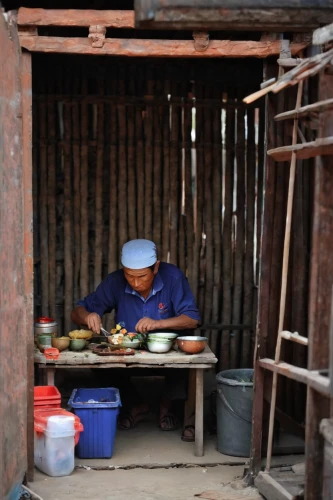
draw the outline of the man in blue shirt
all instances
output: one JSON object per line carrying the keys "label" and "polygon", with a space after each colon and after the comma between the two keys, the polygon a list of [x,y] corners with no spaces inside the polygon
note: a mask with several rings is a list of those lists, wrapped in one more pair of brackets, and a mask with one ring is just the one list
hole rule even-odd
{"label": "man in blue shirt", "polygon": [[[184,275],[176,266],[157,260],[157,253],[155,244],[149,240],[140,239],[127,242],[122,249],[121,261],[123,268],[108,275],[106,279],[97,287],[96,291],[79,301],[72,313],[72,321],[77,324],[83,324],[96,333],[100,334],[101,320],[104,313],[115,310],[117,323],[124,322],[128,331],[144,333],[155,331],[176,330],[192,330],[196,328],[200,318],[193,294]],[[176,427],[176,420],[171,411],[171,403],[165,396],[162,401],[160,412],[160,426],[162,430],[171,430]],[[146,409],[144,404],[136,408],[132,408],[130,413],[120,422],[123,428],[132,428],[139,420]],[[182,438],[192,438],[192,429],[184,434]]]}

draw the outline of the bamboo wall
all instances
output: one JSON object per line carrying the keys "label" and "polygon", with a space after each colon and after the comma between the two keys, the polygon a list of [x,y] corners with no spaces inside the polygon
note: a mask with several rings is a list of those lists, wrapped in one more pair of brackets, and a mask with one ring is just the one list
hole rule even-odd
{"label": "bamboo wall", "polygon": [[[163,63],[98,58],[99,65],[92,59],[35,57],[33,90],[34,152],[35,315],[49,315],[56,318],[64,335],[71,329],[70,313],[77,300],[95,289],[105,276],[119,267],[122,244],[131,238],[146,238],[156,241],[161,260],[175,263],[185,272],[198,303],[211,347],[219,356],[221,369],[252,366],[253,332],[257,304],[258,252],[260,236],[263,176],[264,110],[244,106],[241,98],[256,89],[258,84],[244,77],[244,86],[231,85],[232,77],[219,78],[212,66],[192,71],[191,62]],[[220,325],[241,325],[233,330],[213,328]],[[111,328],[112,318],[109,314],[104,325]]]}

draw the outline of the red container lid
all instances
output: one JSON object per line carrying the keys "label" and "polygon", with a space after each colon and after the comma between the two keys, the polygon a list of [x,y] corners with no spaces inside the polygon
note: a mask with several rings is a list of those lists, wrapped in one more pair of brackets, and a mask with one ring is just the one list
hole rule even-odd
{"label": "red container lid", "polygon": [[61,395],[57,387],[53,386],[35,386],[34,389],[34,400],[35,402],[40,401],[50,400],[51,402],[61,400]]}
{"label": "red container lid", "polygon": [[36,319],[35,318],[35,323],[42,323],[42,324],[54,322],[56,321],[52,318],[48,317],[40,317]]}
{"label": "red container lid", "polygon": [[44,355],[46,358],[47,359],[53,359],[55,360],[59,358],[59,354],[60,354],[59,350],[56,348],[51,348],[53,347],[44,349]]}
{"label": "red container lid", "polygon": [[44,433],[47,426],[48,418],[52,416],[61,416],[74,417],[74,429],[76,433],[75,438],[75,444],[77,444],[79,437],[79,433],[83,432],[84,428],[80,421],[80,418],[76,415],[61,408],[42,408],[40,409],[34,409],[34,429],[36,433]]}

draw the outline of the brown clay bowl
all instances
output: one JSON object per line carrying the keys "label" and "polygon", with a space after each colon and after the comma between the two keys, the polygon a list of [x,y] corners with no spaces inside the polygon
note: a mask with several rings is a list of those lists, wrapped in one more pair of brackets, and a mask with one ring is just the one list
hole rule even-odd
{"label": "brown clay bowl", "polygon": [[207,344],[207,339],[206,337],[194,336],[186,336],[184,337],[178,337],[176,340],[179,349],[186,353],[191,354],[197,354],[203,352]]}
{"label": "brown clay bowl", "polygon": [[60,352],[68,348],[71,340],[69,337],[62,337],[58,338],[52,338],[51,343],[52,343],[52,347],[57,348]]}

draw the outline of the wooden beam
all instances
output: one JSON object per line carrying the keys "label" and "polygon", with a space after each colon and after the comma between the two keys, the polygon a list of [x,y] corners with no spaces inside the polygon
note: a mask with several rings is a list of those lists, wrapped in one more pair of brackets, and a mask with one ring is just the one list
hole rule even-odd
{"label": "wooden beam", "polygon": [[27,8],[21,7],[18,12],[18,20],[17,22],[19,26],[55,26],[88,27],[92,25],[100,25],[111,28],[123,28],[127,29],[134,28],[134,11],[108,10],[81,10],[69,9],[49,10],[38,8]]}
{"label": "wooden beam", "polygon": [[[203,54],[195,50],[193,41],[187,40],[159,40],[137,39],[114,39],[106,38],[103,48],[92,48],[90,40],[84,38],[80,38],[37,36],[30,36],[22,35],[20,38],[21,47],[33,52],[73,53],[91,55],[117,55],[131,57],[174,57],[202,58]],[[238,58],[252,57],[259,58],[264,58],[280,54],[280,41],[246,41],[212,40],[209,45],[204,54],[204,58],[219,58],[223,57]],[[293,54],[295,54],[306,47],[307,43],[292,43],[290,46]]]}
{"label": "wooden beam", "polygon": [[301,118],[313,115],[315,113],[321,113],[333,109],[333,99],[329,99],[322,101],[302,107],[297,111],[293,110],[278,114],[274,118],[275,121],[279,121],[297,118]]}
{"label": "wooden beam", "polygon": [[296,156],[297,160],[304,159],[302,160],[312,158],[318,156],[329,155],[333,155],[333,136],[322,139],[318,139],[314,141],[306,143],[280,147],[267,151],[267,154],[273,158],[277,162],[282,162],[289,161],[291,158],[292,152],[296,152]]}
{"label": "wooden beam", "polygon": [[315,45],[322,45],[327,43],[333,40],[333,24],[330,24],[317,29],[313,32],[312,44]]}
{"label": "wooden beam", "polygon": [[294,496],[290,494],[287,490],[274,479],[270,475],[269,473],[260,472],[255,480],[255,485],[263,496],[268,499],[275,500],[293,500]]}
{"label": "wooden beam", "polygon": [[259,361],[259,365],[263,368],[296,381],[306,384],[309,386],[315,388],[319,392],[325,396],[329,396],[329,378],[321,375],[318,371],[310,371],[304,368],[295,367],[295,366],[288,363],[282,362],[277,363],[273,360],[268,358],[264,358]]}
{"label": "wooden beam", "polygon": [[209,2],[202,0],[193,1],[189,0],[157,0],[153,1],[141,0],[135,0],[135,21],[137,27],[151,29],[193,29],[222,30],[229,29],[233,30],[286,31],[308,31],[333,21],[332,5],[331,0],[327,0],[324,5],[316,0],[286,1],[270,0],[269,2],[261,0],[251,2],[250,7],[248,0],[216,0]]}

